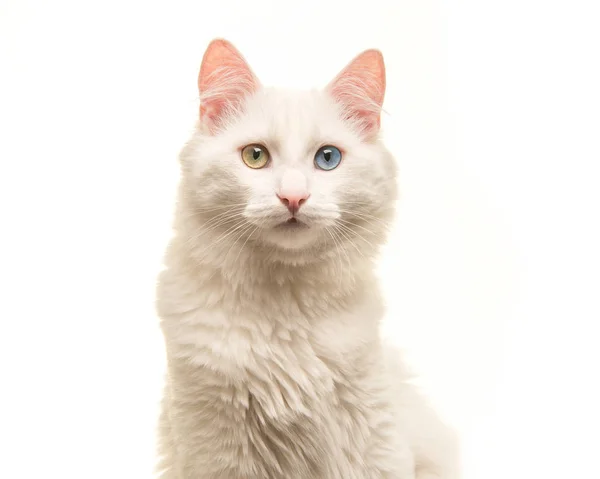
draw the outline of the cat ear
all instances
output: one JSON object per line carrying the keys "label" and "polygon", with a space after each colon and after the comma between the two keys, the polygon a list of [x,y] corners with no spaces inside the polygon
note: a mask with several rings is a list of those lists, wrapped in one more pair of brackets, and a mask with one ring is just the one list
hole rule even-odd
{"label": "cat ear", "polygon": [[381,110],[384,98],[386,81],[385,76],[385,67],[383,57],[379,50],[367,50],[355,57],[337,76],[327,87],[326,89],[336,102],[342,105],[344,118],[358,124],[361,131],[368,138],[372,137],[379,131]]}
{"label": "cat ear", "polygon": [[228,112],[234,111],[241,103],[245,97],[253,93],[259,88],[260,84],[241,54],[231,43],[223,39],[215,39],[208,46],[203,58],[198,78],[198,87],[200,95],[200,123],[207,125],[211,132],[215,130]]}

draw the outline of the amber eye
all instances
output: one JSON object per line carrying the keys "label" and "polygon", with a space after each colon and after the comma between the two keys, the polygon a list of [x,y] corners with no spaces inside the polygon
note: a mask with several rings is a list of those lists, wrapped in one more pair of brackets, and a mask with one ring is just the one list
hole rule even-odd
{"label": "amber eye", "polygon": [[247,166],[253,169],[258,169],[262,168],[267,165],[270,157],[268,150],[264,146],[253,144],[254,145],[249,145],[243,148],[241,153],[242,159]]}

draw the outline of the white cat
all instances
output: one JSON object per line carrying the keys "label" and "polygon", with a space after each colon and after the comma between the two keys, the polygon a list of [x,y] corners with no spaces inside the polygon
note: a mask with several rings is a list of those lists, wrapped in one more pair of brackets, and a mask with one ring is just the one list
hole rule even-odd
{"label": "white cat", "polygon": [[395,352],[383,347],[377,327],[384,311],[374,272],[374,261],[395,211],[396,171],[393,159],[378,139],[380,112],[386,87],[382,53],[371,49],[360,54],[322,91],[295,92],[263,88],[238,51],[228,41],[213,40],[204,56],[199,76],[201,103],[198,127],[180,155],[182,176],[172,238],[159,282],[157,303],[166,342],[168,370],[160,427],[161,478],[168,479],[238,478],[359,479],[452,479],[457,477],[454,437],[409,384]]}

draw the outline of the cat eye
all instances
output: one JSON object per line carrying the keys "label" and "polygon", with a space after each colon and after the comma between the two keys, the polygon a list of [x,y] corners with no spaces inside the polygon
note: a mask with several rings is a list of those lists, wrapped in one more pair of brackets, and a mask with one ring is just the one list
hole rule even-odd
{"label": "cat eye", "polygon": [[315,156],[315,165],[320,169],[327,171],[335,169],[340,163],[342,158],[342,155],[340,150],[334,146],[327,145],[320,148],[317,152]]}
{"label": "cat eye", "polygon": [[253,169],[259,169],[265,167],[269,161],[270,155],[267,149],[263,146],[255,144],[246,146],[242,149],[241,154],[243,162],[249,167]]}

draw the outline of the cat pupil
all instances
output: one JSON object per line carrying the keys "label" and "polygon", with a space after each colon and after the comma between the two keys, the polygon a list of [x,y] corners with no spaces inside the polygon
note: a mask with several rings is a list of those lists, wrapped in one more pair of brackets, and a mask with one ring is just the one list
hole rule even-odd
{"label": "cat pupil", "polygon": [[255,148],[253,152],[253,156],[254,160],[257,160],[260,156],[261,152],[260,149],[256,148]]}
{"label": "cat pupil", "polygon": [[331,158],[331,151],[329,150],[325,150],[324,153],[324,157],[325,161],[329,162]]}

